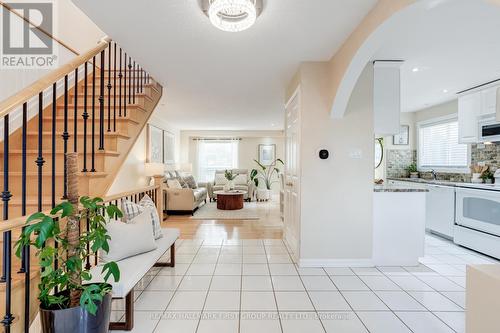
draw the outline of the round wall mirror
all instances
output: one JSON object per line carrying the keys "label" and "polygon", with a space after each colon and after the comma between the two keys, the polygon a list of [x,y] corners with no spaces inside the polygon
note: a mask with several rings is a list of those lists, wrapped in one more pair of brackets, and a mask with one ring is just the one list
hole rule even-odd
{"label": "round wall mirror", "polygon": [[377,169],[382,164],[383,158],[383,138],[376,138],[375,141],[375,152],[374,157],[375,169]]}

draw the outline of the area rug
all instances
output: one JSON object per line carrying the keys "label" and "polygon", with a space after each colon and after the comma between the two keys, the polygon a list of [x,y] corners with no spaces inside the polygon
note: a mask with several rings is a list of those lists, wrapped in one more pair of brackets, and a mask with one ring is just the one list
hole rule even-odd
{"label": "area rug", "polygon": [[244,208],[240,210],[218,210],[216,204],[217,203],[207,203],[199,208],[190,219],[203,220],[258,220],[260,219],[258,211],[253,210]]}

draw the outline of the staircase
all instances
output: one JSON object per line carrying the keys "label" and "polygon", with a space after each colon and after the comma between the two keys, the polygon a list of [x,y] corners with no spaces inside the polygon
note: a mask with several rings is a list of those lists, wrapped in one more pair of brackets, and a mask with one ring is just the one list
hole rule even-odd
{"label": "staircase", "polygon": [[[118,172],[162,96],[162,86],[155,81],[113,41],[103,40],[98,46],[44,77],[23,91],[0,104],[0,123],[6,131],[0,141],[0,181],[1,197],[0,210],[3,214],[4,223],[17,223],[35,212],[48,210],[64,199],[66,193],[65,152],[78,152],[80,172],[79,179],[79,194],[83,195],[104,197]],[[23,263],[13,255],[12,247],[20,232],[20,228],[3,232],[1,277],[5,277],[5,282],[0,281],[0,312],[7,332],[25,332],[37,310],[36,285],[39,278],[38,269],[34,266],[35,256],[32,252],[30,263]],[[27,300],[24,291],[26,280],[31,291]],[[23,314],[31,302],[29,317]],[[11,306],[10,312],[6,307],[9,302]],[[13,321],[12,314],[18,319]]]}

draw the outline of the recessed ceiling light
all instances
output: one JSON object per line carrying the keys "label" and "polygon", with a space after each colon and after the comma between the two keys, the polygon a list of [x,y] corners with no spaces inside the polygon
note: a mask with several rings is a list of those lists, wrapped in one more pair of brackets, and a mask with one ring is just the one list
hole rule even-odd
{"label": "recessed ceiling light", "polygon": [[448,93],[449,92],[448,89],[443,89],[443,93]]}
{"label": "recessed ceiling light", "polygon": [[421,70],[417,67],[414,67],[412,70],[412,72],[418,72]]}
{"label": "recessed ceiling light", "polygon": [[273,123],[271,123],[271,127],[274,127],[276,125]]}

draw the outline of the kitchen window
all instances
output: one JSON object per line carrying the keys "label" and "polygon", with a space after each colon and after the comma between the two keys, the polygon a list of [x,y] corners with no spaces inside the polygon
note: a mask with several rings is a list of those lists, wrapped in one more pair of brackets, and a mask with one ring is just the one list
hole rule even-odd
{"label": "kitchen window", "polygon": [[214,181],[215,171],[218,170],[234,169],[238,167],[238,153],[239,139],[197,139],[197,146],[198,178],[200,182],[209,182]]}
{"label": "kitchen window", "polygon": [[437,171],[446,172],[467,172],[469,163],[469,152],[467,144],[458,144],[458,119],[454,116],[452,117],[445,117],[422,122],[418,124],[418,169],[424,171],[433,169]]}

